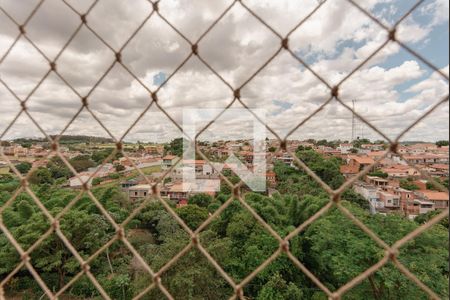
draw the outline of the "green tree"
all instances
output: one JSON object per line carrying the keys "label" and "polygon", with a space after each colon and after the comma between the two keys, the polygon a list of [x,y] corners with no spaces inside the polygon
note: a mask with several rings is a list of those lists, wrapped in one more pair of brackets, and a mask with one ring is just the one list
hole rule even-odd
{"label": "green tree", "polygon": [[371,173],[369,173],[369,176],[373,176],[382,178],[387,179],[389,176],[390,175],[380,170],[377,170]]}
{"label": "green tree", "polygon": [[41,184],[52,184],[54,180],[50,171],[46,168],[39,168],[30,175],[29,180],[30,183],[38,185]]}
{"label": "green tree", "polygon": [[303,293],[295,284],[286,282],[281,275],[277,273],[271,277],[269,281],[264,285],[258,295],[257,300],[300,300],[304,299]]}
{"label": "green tree", "polygon": [[200,207],[204,207],[205,208],[209,206],[213,200],[213,199],[210,195],[206,194],[198,194],[191,196],[188,201],[189,204],[192,205],[196,205]]}
{"label": "green tree", "polygon": [[32,164],[28,162],[21,162],[15,166],[18,171],[22,174],[26,174],[27,173],[31,170],[32,166]]}
{"label": "green tree", "polygon": [[400,181],[400,187],[407,190],[411,191],[415,191],[420,189],[412,180],[408,179],[404,179]]}
{"label": "green tree", "polygon": [[196,205],[189,205],[179,208],[176,209],[176,212],[180,217],[185,222],[187,226],[194,230],[198,228],[208,217],[208,211],[206,208],[200,207]]}
{"label": "green tree", "polygon": [[74,158],[69,161],[73,168],[78,172],[82,172],[86,171],[90,168],[94,167],[95,165],[95,163],[91,160],[89,156],[85,155],[81,155]]}
{"label": "green tree", "polygon": [[[384,255],[384,250],[380,247],[350,220],[342,215],[338,209],[333,208],[330,212],[315,222],[307,228],[301,238],[302,242],[302,252],[308,254],[301,259],[308,269],[312,269],[322,282],[330,288],[338,288],[379,261]],[[441,226],[436,226],[402,248],[399,258],[418,278],[444,298],[448,298],[448,267],[446,262],[448,258],[448,235],[446,229]],[[347,295],[349,299],[356,299],[367,298],[368,292],[375,299],[427,299],[416,285],[407,279],[392,265],[386,265],[381,271],[372,275],[365,281],[350,291]],[[388,244],[393,244],[419,226],[402,217],[394,215],[383,216],[379,215],[374,216],[347,202],[342,203],[359,219],[370,228],[382,239]]]}
{"label": "green tree", "polygon": [[435,144],[439,147],[449,146],[449,141],[447,140],[441,140],[443,141],[439,141]]}
{"label": "green tree", "polygon": [[169,144],[165,145],[165,152],[168,153],[170,152],[173,155],[180,157],[183,155],[183,143],[187,143],[186,142],[183,138],[179,138],[172,140]]}

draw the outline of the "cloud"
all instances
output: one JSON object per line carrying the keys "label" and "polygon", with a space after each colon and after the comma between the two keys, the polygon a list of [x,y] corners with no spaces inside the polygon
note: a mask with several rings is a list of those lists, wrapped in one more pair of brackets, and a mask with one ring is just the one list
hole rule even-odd
{"label": "cloud", "polygon": [[[178,69],[191,53],[191,47],[233,1],[229,0],[166,0],[160,2],[160,13],[180,31],[181,35],[156,14],[143,25],[121,53],[125,68],[116,64],[102,80],[98,82],[115,61],[115,55],[151,12],[151,5],[145,0],[136,1],[131,5],[119,0],[103,0],[93,7],[87,18],[89,24],[114,50],[110,49],[84,25],[55,63],[64,81],[52,73],[27,101],[30,114],[48,134],[60,133],[82,106],[77,93],[83,96],[89,94],[90,109],[115,138],[120,138],[148,107],[152,99],[147,90],[156,91],[161,83],[154,80],[156,75],[164,73],[169,80],[158,92],[158,104],[179,125],[183,119],[183,108],[224,108],[234,100],[234,89],[241,87],[242,102],[252,109],[265,109],[268,123],[282,138],[330,98],[330,91],[319,79],[284,50],[260,70],[281,46],[280,38],[237,3],[198,44],[198,51],[208,66],[194,56]],[[405,55],[397,45],[391,43],[353,75],[342,85],[340,94],[344,102],[350,105],[356,99],[358,113],[393,138],[448,92],[448,81],[431,72],[416,59]],[[386,41],[387,32],[344,0],[327,1],[307,22],[289,36],[290,47],[322,78],[332,85],[342,80]],[[78,15],[58,0],[46,0],[26,27],[27,35],[50,59],[54,59],[81,21]],[[50,68],[48,62],[22,37],[0,65],[0,77],[21,99],[25,99]],[[318,1],[262,0],[246,0],[245,4],[282,36],[286,35],[310,12],[318,5]],[[334,101],[293,134],[291,138],[350,138],[352,113]],[[441,24],[448,24],[448,14],[442,13],[449,1],[435,0],[423,6],[398,29],[403,42],[422,44]],[[155,105],[126,136],[127,140],[145,140],[166,141],[182,134],[163,112]],[[433,140],[445,138],[449,131],[440,127],[447,120],[440,111],[422,126],[415,129],[410,138]],[[20,110],[20,104],[4,86],[0,84],[0,136]],[[399,0],[363,0],[360,5],[387,21],[402,10]],[[88,112],[84,111],[67,132],[83,134],[109,135]],[[22,24],[35,6],[33,1],[1,0],[0,5]],[[16,37],[19,31],[5,16],[0,14],[0,58]],[[39,130],[24,115],[3,137],[40,136]],[[243,132],[244,120],[215,124],[209,131],[213,137],[212,129],[233,135]],[[70,0],[71,5],[82,14],[94,3],[90,0],[78,1]],[[367,136],[380,137],[365,126],[359,125]],[[243,108],[238,102],[232,107]],[[66,86],[66,80],[76,92]],[[429,131],[434,126],[440,130]]]}

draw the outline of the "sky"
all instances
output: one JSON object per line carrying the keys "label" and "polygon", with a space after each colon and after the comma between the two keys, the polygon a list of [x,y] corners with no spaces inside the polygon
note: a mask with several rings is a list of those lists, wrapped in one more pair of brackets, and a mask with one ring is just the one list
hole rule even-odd
{"label": "sky", "polygon": [[[28,38],[51,60],[56,60],[57,69],[62,78],[52,73],[35,89],[49,69],[49,63],[23,36],[8,54],[4,56],[19,33],[17,26],[0,10],[0,78],[7,86],[0,83],[0,138],[6,140],[22,137],[44,137],[29,117],[23,113],[9,126],[21,110],[20,102],[12,95],[11,90],[22,100],[27,99],[26,105],[31,116],[47,134],[70,134],[122,138],[128,141],[165,142],[183,135],[170,119],[183,126],[183,111],[195,109],[225,109],[233,100],[233,90],[241,86],[241,100],[282,139],[295,128],[289,139],[352,139],[352,112],[334,99],[312,118],[308,117],[330,99],[330,89],[287,51],[283,49],[269,64],[264,65],[280,48],[280,39],[237,2],[205,37],[205,32],[233,1],[229,0],[160,0],[160,14],[178,29],[178,33],[155,13],[121,51],[123,64],[136,76],[131,76],[125,68],[117,64],[103,77],[115,59],[114,52],[83,26],[61,55],[57,56],[81,22],[79,16],[60,0],[46,0],[25,26]],[[448,95],[448,81],[424,63],[396,44],[391,42],[340,86],[341,101],[355,110],[390,139],[394,139],[428,110]],[[331,87],[345,78],[387,40],[387,32],[345,0],[327,0],[316,13],[289,36],[289,48]],[[398,25],[397,38],[449,76],[449,0],[427,0]],[[151,12],[152,8],[148,1],[100,0],[87,15],[87,23],[115,51],[119,50]],[[318,5],[319,0],[244,0],[243,2],[281,36],[285,36]],[[231,109],[201,134],[201,139],[251,138],[252,114],[245,110],[237,117],[236,112],[244,107],[239,103],[233,103]],[[446,102],[404,136],[402,140],[435,141],[449,138],[449,106]],[[359,4],[388,27],[392,26],[417,2],[412,0],[359,0]],[[0,7],[21,24],[27,19],[38,0],[0,0]],[[356,136],[378,140],[384,138],[360,120],[355,119]],[[179,33],[194,43],[200,39],[198,51],[203,61],[194,55],[172,76],[175,71],[191,52],[191,47]],[[64,83],[68,82],[79,95],[88,97],[89,106],[95,117],[85,110],[68,126],[81,107],[80,97]],[[67,0],[81,15],[86,12],[94,0]],[[154,105],[143,115],[152,99],[147,90],[158,90],[158,103],[162,110]],[[206,126],[214,117],[199,119],[199,127]],[[250,78],[263,66],[262,70],[247,83]]]}

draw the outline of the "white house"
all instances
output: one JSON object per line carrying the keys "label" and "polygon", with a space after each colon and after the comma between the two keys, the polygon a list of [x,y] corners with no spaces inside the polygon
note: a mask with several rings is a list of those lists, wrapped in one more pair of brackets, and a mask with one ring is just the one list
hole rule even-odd
{"label": "white house", "polygon": [[69,184],[71,188],[81,188],[86,182],[89,188],[90,187],[92,186],[92,182],[91,173],[82,173],[77,176],[79,177],[75,176],[69,179]]}

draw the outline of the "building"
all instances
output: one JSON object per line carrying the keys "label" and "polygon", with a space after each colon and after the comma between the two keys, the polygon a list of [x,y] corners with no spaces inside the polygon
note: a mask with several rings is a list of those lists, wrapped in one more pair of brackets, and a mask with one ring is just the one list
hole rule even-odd
{"label": "building", "polygon": [[412,211],[409,207],[408,210],[408,217],[413,218],[421,214],[425,214],[431,211],[435,211],[435,206],[433,202],[423,200],[419,199],[415,199],[414,201],[413,199],[413,206]]}
{"label": "building", "polygon": [[341,154],[349,154],[352,149],[354,148],[353,144],[347,143],[342,143],[344,144],[340,144],[339,148],[338,146],[338,150],[339,150]]}
{"label": "building", "polygon": [[176,156],[170,155],[166,155],[168,156],[163,157],[162,161],[162,165],[161,166],[163,170],[167,170],[171,168],[176,164],[179,158]]}
{"label": "building", "polygon": [[384,205],[384,207],[387,211],[400,210],[401,207],[400,196],[389,192],[383,191],[378,191],[378,195],[380,200]]}
{"label": "building", "polygon": [[382,168],[381,171],[388,174],[390,179],[391,178],[401,178],[416,177],[421,176],[418,170],[407,165],[397,164],[391,166]]}
{"label": "building", "polygon": [[386,148],[384,144],[364,144],[360,146],[362,147],[361,148],[365,150],[374,151],[380,151]]}
{"label": "building", "polygon": [[363,170],[367,167],[371,166],[375,164],[375,161],[371,158],[367,156],[363,156],[351,155],[348,158],[348,165],[352,166],[357,169],[358,169],[358,172]]}
{"label": "building", "polygon": [[272,171],[268,171],[266,174],[266,179],[269,186],[272,187],[276,186],[277,182],[276,177],[276,173]]}
{"label": "building", "polygon": [[126,181],[125,181],[121,183],[121,186],[123,190],[128,190],[130,188],[138,185],[138,181],[134,179]]}
{"label": "building", "polygon": [[447,164],[434,164],[430,166],[431,170],[429,172],[432,176],[441,177],[449,177],[449,165]]}
{"label": "building", "polygon": [[406,155],[405,154],[404,158],[408,163],[413,164],[433,165],[434,164],[448,164],[449,162],[449,157],[446,155],[440,155],[432,154],[424,153],[426,154]]}
{"label": "building", "polygon": [[183,183],[179,182],[179,183],[168,184],[161,189],[161,196],[166,197],[175,202],[178,203],[183,200],[188,200],[192,192],[192,188],[191,184],[187,183]]}
{"label": "building", "polygon": [[376,187],[387,187],[389,183],[389,181],[385,179],[379,177],[373,176],[366,176],[366,181],[367,183]]}
{"label": "building", "polygon": [[355,192],[359,194],[369,202],[371,208],[371,213],[373,214],[377,212],[377,210],[382,209],[384,208],[384,204],[380,201],[380,198],[378,194],[378,188],[375,187],[371,185],[361,182],[357,182],[354,186],[353,188]]}
{"label": "building", "polygon": [[280,161],[287,165],[288,166],[292,166],[294,165],[294,161],[293,157],[290,156],[287,152],[283,152],[282,154],[277,155],[276,160]]}
{"label": "building", "polygon": [[149,146],[145,147],[145,152],[150,155],[157,156],[162,155],[164,151],[164,146],[160,145],[151,145],[153,146]]}
{"label": "building", "polygon": [[76,176],[73,177],[69,179],[69,186],[72,188],[82,188],[85,183],[90,187],[92,186],[92,182],[93,178],[91,177],[92,175],[92,173],[80,173],[78,177]]}
{"label": "building", "polygon": [[433,203],[435,207],[435,209],[445,209],[449,207],[449,197],[448,193],[435,191],[425,190],[427,191],[420,191],[416,192],[417,197],[429,202]]}
{"label": "building", "polygon": [[151,195],[152,187],[151,185],[136,185],[128,188],[128,192],[129,200],[132,202],[136,202],[144,199],[148,196]]}

